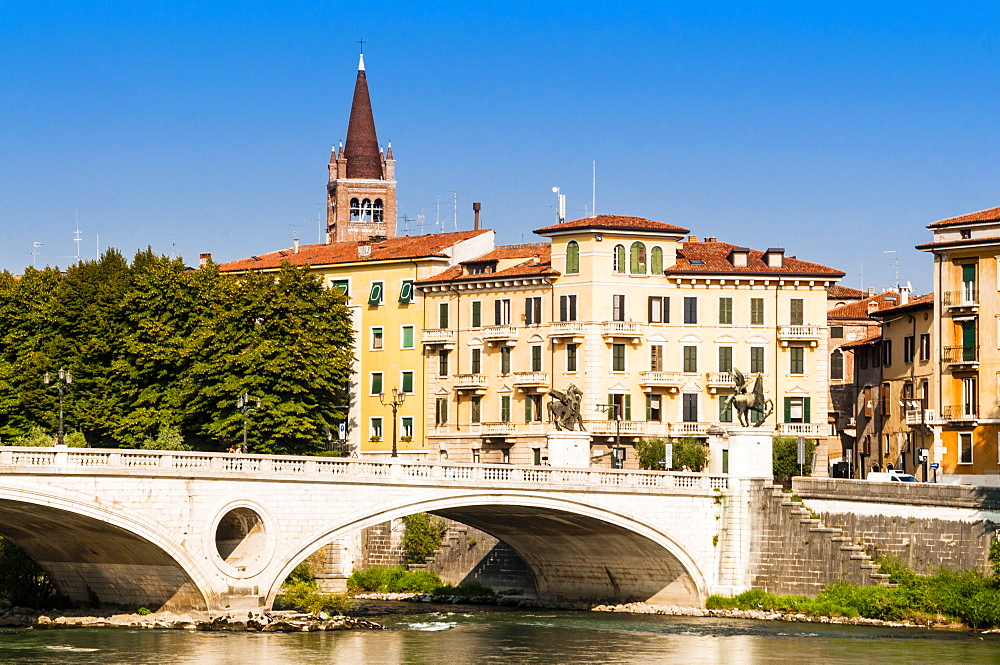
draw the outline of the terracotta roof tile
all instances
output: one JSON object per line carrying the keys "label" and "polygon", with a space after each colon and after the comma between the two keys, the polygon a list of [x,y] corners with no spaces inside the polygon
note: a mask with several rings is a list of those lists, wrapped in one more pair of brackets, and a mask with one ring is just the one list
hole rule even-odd
{"label": "terracotta roof tile", "polygon": [[[677,254],[676,264],[665,269],[665,274],[707,273],[762,274],[787,274],[822,275],[832,277],[843,277],[844,273],[835,269],[785,256],[782,268],[769,268],[762,257],[765,253],[758,250],[748,250],[747,267],[736,267],[729,260],[730,252],[739,246],[716,241],[683,242]],[[668,257],[664,257],[665,263],[670,261]]]}
{"label": "terracotta roof tile", "polygon": [[472,263],[478,263],[492,261],[539,257],[539,259],[546,262],[550,260],[551,252],[551,245],[547,242],[542,243],[535,243],[503,246],[499,246],[489,253],[479,257],[461,262],[464,265]]}
{"label": "terracotta roof tile", "polygon": [[995,207],[955,217],[945,219],[934,222],[928,225],[928,228],[938,228],[975,222],[979,222],[1000,221],[1000,207]]}
{"label": "terracotta roof tile", "polygon": [[911,297],[906,304],[902,304],[893,306],[885,307],[877,311],[874,316],[882,317],[906,311],[912,309],[918,309],[928,307],[933,307],[934,299],[934,292],[921,296]]}
{"label": "terracotta roof tile", "polygon": [[869,345],[882,340],[882,332],[877,333],[869,336],[857,341],[847,344],[843,344],[838,348],[845,349],[850,349],[868,345]]}
{"label": "terracotta roof tile", "polygon": [[827,319],[870,319],[869,303],[875,303],[877,307],[874,312],[899,306],[899,292],[887,291],[828,310]]}
{"label": "terracotta roof tile", "polygon": [[828,299],[838,300],[841,299],[853,299],[855,300],[862,299],[868,296],[867,292],[852,288],[840,285],[832,285],[827,289]]}
{"label": "terracotta roof tile", "polygon": [[[346,263],[430,257],[448,257],[443,251],[457,243],[492,231],[484,229],[480,230],[416,236],[401,236],[370,243],[355,241],[300,246],[298,254],[291,248],[220,264],[219,269],[224,272],[271,269],[276,269],[285,261],[293,265],[308,265],[315,266]],[[358,256],[359,245],[371,245],[370,255]]]}
{"label": "terracotta roof tile", "polygon": [[537,260],[533,259],[511,267],[491,273],[479,274],[463,274],[464,270],[462,265],[452,267],[438,274],[417,282],[418,285],[455,281],[465,281],[490,280],[530,276],[555,276],[561,274],[552,268],[551,263],[547,260]]}
{"label": "terracotta roof tile", "polygon": [[589,217],[548,226],[537,229],[533,232],[542,234],[588,228],[614,230],[638,230],[660,232],[676,235],[688,234],[689,230],[682,227],[638,217],[602,214],[594,217]]}
{"label": "terracotta roof tile", "polygon": [[994,236],[989,237],[982,237],[940,241],[933,241],[915,246],[916,249],[921,250],[954,246],[964,246],[962,245],[974,246],[984,244],[991,244],[1000,243],[1000,237]]}

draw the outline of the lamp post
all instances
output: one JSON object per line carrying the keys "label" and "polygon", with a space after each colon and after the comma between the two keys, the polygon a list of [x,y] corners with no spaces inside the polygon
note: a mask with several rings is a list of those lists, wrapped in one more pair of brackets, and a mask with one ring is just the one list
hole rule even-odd
{"label": "lamp post", "polygon": [[614,460],[614,456],[621,449],[620,440],[620,433],[622,417],[621,416],[621,404],[609,403],[611,404],[597,404],[596,408],[603,413],[612,413],[616,424],[615,443],[615,453],[613,453],[613,462]]}
{"label": "lamp post", "polygon": [[391,407],[393,419],[392,438],[392,451],[391,455],[394,459],[398,456],[397,451],[397,428],[398,424],[397,413],[398,407],[405,401],[405,393],[394,387],[392,390],[392,396],[389,402],[386,401],[386,396],[384,392],[379,394],[379,398],[382,405]]}
{"label": "lamp post", "polygon": [[[57,371],[56,383],[59,399],[59,416],[58,445],[63,445],[64,439],[64,413],[63,404],[65,388],[72,384],[73,376],[68,370],[61,368]],[[46,385],[50,384],[53,378],[47,371],[44,375],[43,380]]]}
{"label": "lamp post", "polygon": [[247,391],[243,391],[245,392],[237,398],[237,408],[241,411],[243,424],[243,434],[242,449],[245,454],[247,451],[247,429],[248,413],[252,410],[258,410],[261,406],[261,400],[258,398],[253,398],[249,396]]}

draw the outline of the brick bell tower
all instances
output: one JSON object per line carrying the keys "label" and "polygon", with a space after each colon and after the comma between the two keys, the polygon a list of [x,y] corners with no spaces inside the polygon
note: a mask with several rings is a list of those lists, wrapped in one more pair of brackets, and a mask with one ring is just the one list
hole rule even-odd
{"label": "brick bell tower", "polygon": [[396,184],[391,143],[384,154],[378,143],[362,54],[360,59],[345,144],[332,151],[329,166],[327,221],[327,242],[337,242],[365,240],[372,236],[396,237]]}

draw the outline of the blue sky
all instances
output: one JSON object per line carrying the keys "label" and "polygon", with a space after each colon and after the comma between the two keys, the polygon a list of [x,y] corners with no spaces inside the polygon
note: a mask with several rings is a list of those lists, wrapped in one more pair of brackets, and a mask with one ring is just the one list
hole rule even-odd
{"label": "blue sky", "polygon": [[36,263],[67,266],[76,254],[73,232],[78,219],[85,259],[109,244],[129,254],[146,245],[196,264],[199,251],[228,260],[290,246],[293,234],[315,243],[330,147],[344,138],[361,37],[380,141],[394,143],[401,214],[435,228],[437,198],[449,231],[457,191],[459,228],[471,228],[471,202],[483,202],[483,219],[504,243],[536,240],[531,230],[555,221],[553,185],[562,187],[571,219],[590,205],[592,160],[597,160],[597,212],[636,215],[685,226],[697,234],[756,248],[785,247],[789,254],[842,269],[848,286],[889,286],[895,282],[894,258],[902,280],[922,292],[931,289],[930,260],[912,247],[929,239],[928,222],[998,205],[999,3],[841,2],[470,3],[318,2],[20,2],[0,0],[0,268],[18,272],[31,263],[33,242],[40,242]]}

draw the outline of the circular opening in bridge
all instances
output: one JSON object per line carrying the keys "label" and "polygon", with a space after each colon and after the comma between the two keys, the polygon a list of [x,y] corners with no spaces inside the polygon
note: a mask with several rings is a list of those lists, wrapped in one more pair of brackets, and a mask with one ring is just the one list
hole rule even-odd
{"label": "circular opening in bridge", "polygon": [[231,510],[221,519],[216,530],[215,539],[218,554],[225,562],[241,571],[253,563],[264,553],[266,542],[266,534],[263,520],[259,514],[250,508],[240,507]]}

